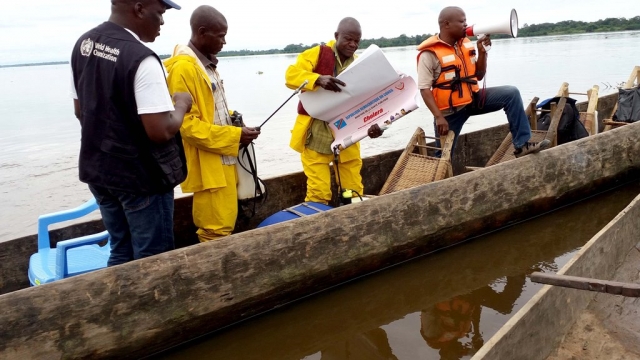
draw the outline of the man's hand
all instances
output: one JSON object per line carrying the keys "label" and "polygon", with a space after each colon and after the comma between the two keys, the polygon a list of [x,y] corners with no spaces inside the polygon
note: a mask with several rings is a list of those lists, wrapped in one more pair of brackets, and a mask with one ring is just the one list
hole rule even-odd
{"label": "man's hand", "polygon": [[327,90],[337,92],[341,92],[342,90],[338,85],[346,86],[346,84],[340,80],[334,77],[327,75],[322,75],[316,80],[315,84]]}
{"label": "man's hand", "polygon": [[435,122],[436,120],[436,125],[437,131],[440,136],[446,136],[449,130],[449,126],[447,121],[444,116],[439,116],[441,117],[436,117]]}
{"label": "man's hand", "polygon": [[192,98],[190,94],[186,92],[177,92],[173,95],[173,99],[175,106],[181,108],[186,113],[190,111],[192,106]]}
{"label": "man's hand", "polygon": [[490,37],[490,35],[484,35],[484,37],[483,38],[478,40],[477,42],[477,46],[479,53],[486,53],[487,51],[485,48],[485,46],[489,46],[490,47],[492,45]]}
{"label": "man's hand", "polygon": [[254,128],[246,127],[242,127],[242,131],[240,139],[240,143],[243,145],[249,145],[253,140],[257,139],[260,134],[260,130],[258,130]]}
{"label": "man's hand", "polygon": [[368,136],[371,138],[376,138],[381,136],[383,132],[383,131],[379,126],[378,124],[373,124],[368,130]]}

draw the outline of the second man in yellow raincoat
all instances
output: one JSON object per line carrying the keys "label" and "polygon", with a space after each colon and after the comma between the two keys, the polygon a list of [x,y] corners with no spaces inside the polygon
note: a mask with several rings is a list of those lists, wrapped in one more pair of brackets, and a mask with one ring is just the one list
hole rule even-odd
{"label": "second man in yellow raincoat", "polygon": [[200,6],[193,13],[190,21],[192,32],[191,39],[187,45],[176,45],[173,56],[165,61],[168,74],[168,82],[170,93],[187,92],[193,97],[194,101],[190,112],[186,114],[180,131],[183,139],[188,171],[188,176],[181,186],[183,193],[193,193],[193,217],[199,239],[203,242],[229,235],[233,231],[238,213],[237,202],[237,184],[236,163],[240,145],[248,144],[258,136],[260,132],[251,128],[233,126],[231,120],[222,81],[217,71],[215,54],[219,53],[226,42],[227,24],[223,15],[210,6]]}

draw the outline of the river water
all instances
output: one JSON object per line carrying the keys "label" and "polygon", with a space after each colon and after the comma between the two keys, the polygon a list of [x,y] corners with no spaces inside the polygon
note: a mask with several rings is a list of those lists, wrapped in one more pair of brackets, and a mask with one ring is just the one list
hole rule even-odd
{"label": "river water", "polygon": [[626,186],[505,229],[479,237],[467,243],[425,256],[311,297],[155,356],[155,360],[192,359],[277,360],[413,360],[417,359],[436,360],[468,359],[506,323],[543,285],[530,282],[528,277],[533,271],[556,272],[569,261],[585,243],[620,212],[640,191],[640,185],[637,181]]}
{"label": "river water", "polygon": [[[79,125],[73,114],[72,102],[69,96],[69,65],[0,68],[0,202],[0,241],[35,233],[37,215],[76,206],[90,198],[88,188],[78,180],[77,165],[80,134]],[[510,84],[518,86],[525,104],[536,95],[542,99],[554,96],[563,81],[569,82],[571,91],[583,92],[594,84],[601,86],[601,94],[616,91],[611,87],[625,80],[640,58],[640,31],[628,32],[495,40],[488,59],[487,87]],[[252,127],[258,125],[292,93],[284,85],[284,73],[288,65],[295,61],[295,55],[270,55],[220,59],[219,68],[224,79],[230,106],[244,114],[245,122]],[[299,155],[288,147],[290,133],[295,117],[295,101],[291,101],[265,126],[256,146],[260,176],[266,178],[301,170]],[[379,139],[362,141],[363,157],[404,147],[418,125],[432,133],[432,117],[422,103],[420,108],[395,124]],[[416,50],[412,47],[382,49],[396,69],[416,77]],[[507,122],[504,114],[500,112],[470,119],[462,130],[467,132]]]}

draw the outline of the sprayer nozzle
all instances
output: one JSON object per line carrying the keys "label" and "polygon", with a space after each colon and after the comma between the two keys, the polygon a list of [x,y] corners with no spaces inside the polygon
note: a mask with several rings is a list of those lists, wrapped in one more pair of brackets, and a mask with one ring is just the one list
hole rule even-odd
{"label": "sprayer nozzle", "polygon": [[297,93],[301,91],[309,82],[310,81],[306,80],[296,89],[295,93]]}

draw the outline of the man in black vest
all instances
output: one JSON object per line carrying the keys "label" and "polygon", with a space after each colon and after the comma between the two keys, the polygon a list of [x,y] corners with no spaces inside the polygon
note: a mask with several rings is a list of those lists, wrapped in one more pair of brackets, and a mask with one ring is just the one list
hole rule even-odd
{"label": "man in black vest", "polygon": [[181,8],[170,0],[112,0],[111,16],[108,21],[82,35],[74,46],[71,60],[73,81],[72,90],[75,113],[80,122],[82,135],[79,162],[79,179],[88,184],[100,207],[104,224],[110,235],[111,255],[107,265],[116,265],[173,249],[173,189],[186,178],[186,166],[179,131],[184,116],[191,108],[191,96],[186,93],[175,93],[172,101],[167,88],[163,65],[157,55],[141,42],[154,42],[163,24],[163,13],[170,8]]}

